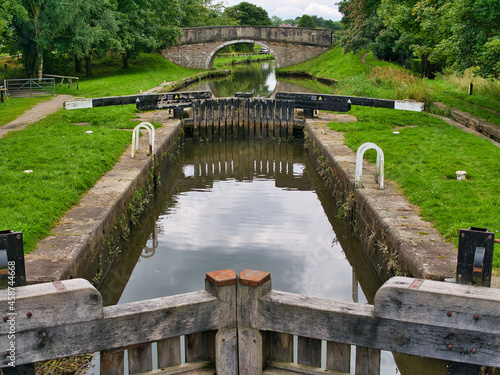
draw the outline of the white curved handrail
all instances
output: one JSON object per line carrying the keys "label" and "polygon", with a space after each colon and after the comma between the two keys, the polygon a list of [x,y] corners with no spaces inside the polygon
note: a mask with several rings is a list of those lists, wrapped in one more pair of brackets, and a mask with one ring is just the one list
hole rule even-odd
{"label": "white curved handrail", "polygon": [[132,159],[135,155],[135,153],[139,151],[139,132],[141,128],[148,130],[149,134],[149,151],[154,163],[154,156],[155,130],[154,126],[148,122],[142,122],[134,128],[132,136],[132,144],[131,155]]}
{"label": "white curved handrail", "polygon": [[380,147],[373,143],[369,142],[363,144],[358,148],[356,156],[355,182],[355,188],[359,190],[362,186],[361,180],[362,172],[363,155],[366,151],[370,149],[374,149],[377,151],[377,155],[375,173],[374,179],[376,183],[379,183],[380,189],[384,189],[384,154]]}

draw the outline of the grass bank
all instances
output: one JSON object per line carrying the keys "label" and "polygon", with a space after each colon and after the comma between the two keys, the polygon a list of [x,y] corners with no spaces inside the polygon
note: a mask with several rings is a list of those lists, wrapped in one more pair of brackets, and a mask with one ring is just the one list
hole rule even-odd
{"label": "grass bank", "polygon": [[0,127],[16,119],[20,115],[31,108],[38,103],[49,100],[52,97],[35,97],[31,98],[7,98],[4,102],[0,102]]}
{"label": "grass bank", "polygon": [[[431,222],[447,240],[458,243],[458,231],[472,226],[488,228],[500,238],[500,216],[498,212],[500,201],[498,190],[500,183],[500,149],[489,141],[464,132],[427,113],[419,113],[364,107],[353,107],[350,113],[359,119],[353,123],[330,123],[331,128],[345,133],[346,143],[354,152],[363,142],[374,142],[384,150],[386,177],[397,183],[409,201],[419,207],[423,218]],[[463,76],[443,75],[434,80],[422,79],[400,67],[384,62],[377,61],[372,54],[367,54],[365,64],[361,60],[362,54],[343,54],[339,47],[309,61],[283,70],[304,70],[316,76],[338,79],[338,84],[332,88],[331,94],[363,96],[393,99],[412,99],[424,102],[428,105],[434,101],[441,101],[450,106],[461,109],[500,125],[500,101],[500,82],[481,80],[467,73]],[[500,268],[500,247],[497,243],[495,247],[494,266],[498,274]],[[456,181],[456,170],[467,170],[467,180]],[[467,87],[470,80],[474,81],[475,95],[467,96]],[[375,153],[369,150],[366,154],[370,161],[375,162]],[[395,129],[401,134],[392,134]]]}
{"label": "grass bank", "polygon": [[[25,252],[32,251],[39,240],[47,236],[65,212],[78,202],[83,194],[105,173],[112,168],[131,141],[131,132],[122,130],[131,129],[138,123],[131,120],[138,116],[134,105],[66,111],[62,110],[20,131],[12,132],[0,139],[0,173],[3,177],[0,192],[2,203],[0,207],[0,228],[23,232]],[[125,70],[118,67],[98,69],[94,77],[82,80],[78,91],[74,88],[59,88],[57,92],[89,97],[132,94],[158,85],[165,80],[169,82],[198,72],[181,68],[167,61],[160,56],[152,54],[142,56],[131,69]],[[20,99],[9,99],[9,103],[19,112],[33,104]],[[0,112],[5,109],[0,102]]]}
{"label": "grass bank", "polygon": [[274,60],[274,55],[254,55],[250,56],[229,56],[217,57],[214,61],[214,69],[221,69],[230,68],[231,66],[251,63],[253,62],[257,62],[270,60]]}

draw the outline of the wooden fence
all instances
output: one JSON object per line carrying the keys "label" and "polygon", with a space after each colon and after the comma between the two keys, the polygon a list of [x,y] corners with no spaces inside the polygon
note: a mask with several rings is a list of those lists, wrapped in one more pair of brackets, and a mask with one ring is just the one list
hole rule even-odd
{"label": "wooden fence", "polygon": [[[210,139],[233,140],[242,139],[275,139],[288,140],[293,138],[294,132],[294,105],[292,101],[254,98],[221,98],[217,99],[193,100],[193,136],[197,139],[203,140]],[[192,121],[186,121],[185,125],[189,125]]]}
{"label": "wooden fence", "polygon": [[[101,352],[101,374],[124,374],[124,350],[128,351],[129,373],[166,374],[190,373],[209,374],[336,374],[350,372],[350,345],[356,346],[355,374],[380,374],[380,349],[467,364],[500,366],[500,290],[479,287],[400,277],[389,279],[376,294],[374,306],[306,296],[272,290],[269,272],[245,270],[238,276],[231,270],[206,273],[205,290],[196,292],[102,308],[100,293],[83,279],[60,281],[0,291],[0,304],[4,318],[0,325],[0,367],[25,364],[90,352]],[[157,342],[159,371],[152,368],[152,342]],[[321,340],[327,340],[326,369],[321,369]],[[180,335],[185,335],[185,363],[181,364]],[[293,363],[293,334],[298,336],[297,363]],[[14,295],[15,304],[10,304]]]}

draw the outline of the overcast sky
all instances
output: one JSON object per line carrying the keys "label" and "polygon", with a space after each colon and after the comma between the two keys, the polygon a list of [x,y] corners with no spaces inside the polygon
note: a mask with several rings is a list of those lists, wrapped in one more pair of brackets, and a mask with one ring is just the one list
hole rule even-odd
{"label": "overcast sky", "polygon": [[315,1],[307,0],[230,0],[223,0],[224,5],[229,6],[233,6],[238,4],[243,1],[246,1],[261,7],[267,11],[270,17],[277,16],[283,19],[294,19],[298,16],[302,16],[303,14],[314,15],[335,21],[339,21],[342,17],[341,13],[339,13],[338,8],[335,4],[336,0],[317,0]]}

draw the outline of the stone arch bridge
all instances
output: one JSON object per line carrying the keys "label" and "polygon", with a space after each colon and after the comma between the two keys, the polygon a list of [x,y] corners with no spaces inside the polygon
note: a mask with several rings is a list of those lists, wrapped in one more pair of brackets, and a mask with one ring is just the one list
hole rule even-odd
{"label": "stone arch bridge", "polygon": [[257,44],[268,49],[274,56],[278,67],[284,67],[306,61],[326,51],[331,48],[332,38],[332,30],[285,27],[230,26],[224,27],[188,28],[183,29],[183,34],[178,40],[179,44],[170,48],[161,51],[162,55],[169,60],[178,65],[189,68],[206,69],[212,69],[215,56],[220,49],[229,45],[239,43],[250,43]]}

